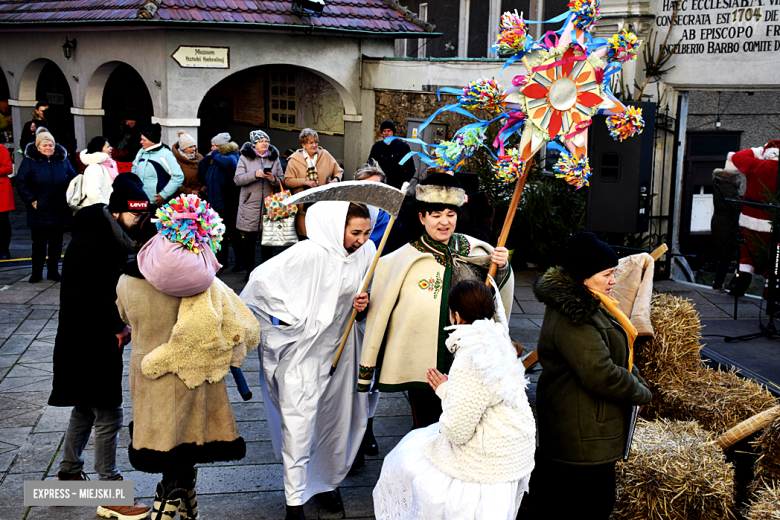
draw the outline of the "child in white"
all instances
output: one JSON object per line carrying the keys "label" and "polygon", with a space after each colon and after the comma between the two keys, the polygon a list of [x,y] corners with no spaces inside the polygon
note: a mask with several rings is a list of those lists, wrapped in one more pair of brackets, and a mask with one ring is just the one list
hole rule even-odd
{"label": "child in white", "polygon": [[[438,423],[410,432],[385,459],[379,480],[373,492],[376,519],[441,520],[514,520],[534,466],[535,423],[525,392],[527,381],[522,363],[508,336],[508,328],[501,303],[495,304],[489,288],[483,283],[471,280],[462,282],[453,287],[449,296],[450,322],[457,324],[447,328],[451,333],[445,345],[455,355],[449,377],[431,368],[428,374],[429,382],[441,399],[443,412]],[[492,320],[497,309],[499,322]]]}

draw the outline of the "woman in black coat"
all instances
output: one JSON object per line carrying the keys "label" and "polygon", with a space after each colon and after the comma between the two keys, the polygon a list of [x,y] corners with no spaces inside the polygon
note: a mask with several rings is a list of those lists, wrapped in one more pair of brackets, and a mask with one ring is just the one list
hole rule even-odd
{"label": "woman in black coat", "polygon": [[35,143],[29,143],[25,151],[25,157],[20,166],[17,176],[17,191],[27,207],[27,223],[31,230],[32,240],[32,273],[29,279],[30,284],[41,280],[48,247],[47,279],[59,282],[58,263],[62,253],[62,247],[64,227],[72,218],[72,212],[66,201],[66,191],[71,180],[75,177],[76,173],[67,158],[67,151],[60,145],[55,143],[54,138],[50,133],[44,131],[37,134]]}

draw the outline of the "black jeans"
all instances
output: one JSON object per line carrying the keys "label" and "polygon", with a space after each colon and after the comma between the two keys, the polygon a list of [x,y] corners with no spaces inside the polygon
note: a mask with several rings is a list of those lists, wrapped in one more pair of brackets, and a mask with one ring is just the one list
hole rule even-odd
{"label": "black jeans", "polygon": [[10,224],[9,217],[10,212],[6,211],[4,212],[0,212],[0,253],[7,252],[9,249],[12,233],[12,229]]}
{"label": "black jeans", "polygon": [[529,483],[530,493],[522,500],[529,512],[522,515],[523,520],[568,520],[574,518],[586,518],[596,520],[608,520],[614,507],[616,496],[615,462],[595,465],[575,465],[555,461],[536,453],[536,464]]}
{"label": "black jeans", "polygon": [[[58,273],[58,263],[62,254],[62,249],[64,229],[61,227],[31,227],[32,247],[32,271],[33,275],[41,276],[43,268],[45,262],[49,273]],[[48,261],[47,258],[47,245],[48,247]]]}

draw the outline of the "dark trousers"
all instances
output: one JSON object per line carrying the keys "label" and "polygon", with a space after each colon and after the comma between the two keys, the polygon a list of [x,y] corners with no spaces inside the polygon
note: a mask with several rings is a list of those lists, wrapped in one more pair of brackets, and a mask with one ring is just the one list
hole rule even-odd
{"label": "dark trousers", "polygon": [[9,211],[0,212],[0,254],[8,251],[9,249],[12,234],[12,230],[9,219]]}
{"label": "dark trousers", "polygon": [[723,288],[724,281],[729,271],[730,263],[729,261],[718,261],[716,271],[713,284],[713,289],[719,289]]}
{"label": "dark trousers", "polygon": [[408,394],[411,405],[414,423],[414,428],[423,428],[439,421],[442,411],[441,401],[433,389],[429,388],[415,389],[408,390]]}
{"label": "dark trousers", "polygon": [[173,466],[163,471],[161,484],[162,483],[166,496],[172,491],[179,488],[188,490],[193,487],[196,475],[195,466],[184,463]]}
{"label": "dark trousers", "polygon": [[589,466],[568,464],[548,459],[537,452],[535,465],[529,484],[529,493],[524,501],[524,507],[527,498],[528,513],[521,513],[523,520],[568,520],[574,518],[586,518],[594,520],[608,520],[614,507],[616,496],[615,462]]}
{"label": "dark trousers", "polygon": [[[62,227],[31,227],[32,247],[32,274],[41,276],[45,262],[49,272],[58,273],[58,263],[62,254],[62,247],[64,231]],[[48,260],[46,260],[47,254],[47,245],[48,247]]]}
{"label": "dark trousers", "polygon": [[217,211],[223,218],[223,222],[226,228],[224,237],[228,239],[226,242],[223,238],[222,246],[216,256],[218,261],[224,266],[228,265],[229,252],[228,247],[228,243],[233,249],[235,260],[235,265],[239,265],[244,257],[243,240],[242,242],[241,233],[236,227],[236,212],[226,209]]}
{"label": "dark trousers", "polygon": [[[243,232],[243,248],[244,258],[242,265],[247,268],[247,272],[251,273],[256,266],[256,246],[259,233],[257,232]],[[268,260],[273,256],[274,248],[267,246],[261,246],[261,263]]]}

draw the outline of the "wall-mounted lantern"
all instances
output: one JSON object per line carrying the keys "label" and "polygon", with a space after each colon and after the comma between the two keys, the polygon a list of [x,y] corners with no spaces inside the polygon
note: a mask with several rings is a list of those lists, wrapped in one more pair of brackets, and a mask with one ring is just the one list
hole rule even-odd
{"label": "wall-mounted lantern", "polygon": [[66,35],[66,42],[62,46],[63,52],[66,59],[69,60],[72,56],[77,46],[76,39],[70,40],[69,41]]}

